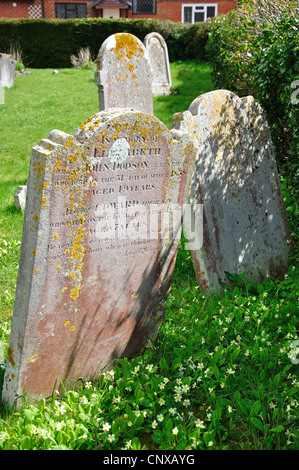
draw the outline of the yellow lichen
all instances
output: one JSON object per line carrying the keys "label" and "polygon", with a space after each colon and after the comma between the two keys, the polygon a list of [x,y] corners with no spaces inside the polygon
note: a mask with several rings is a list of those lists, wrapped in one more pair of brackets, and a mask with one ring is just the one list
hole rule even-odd
{"label": "yellow lichen", "polygon": [[29,360],[29,363],[34,363],[37,359],[38,361],[38,356],[39,355],[35,354],[31,356]]}

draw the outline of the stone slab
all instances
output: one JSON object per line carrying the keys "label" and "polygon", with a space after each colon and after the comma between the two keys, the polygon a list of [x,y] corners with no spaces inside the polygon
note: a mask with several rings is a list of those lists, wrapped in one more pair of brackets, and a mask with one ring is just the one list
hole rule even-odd
{"label": "stone slab", "polygon": [[62,383],[71,384],[79,378],[93,379],[107,366],[112,367],[114,359],[123,356],[130,357],[141,352],[144,346],[158,331],[165,312],[165,306],[181,233],[182,217],[174,217],[174,209],[183,205],[186,201],[196,154],[191,140],[185,133],[173,135],[156,117],[131,109],[115,109],[101,112],[86,121],[71,135],[55,130],[32,149],[20,260],[11,332],[2,398],[11,406],[24,391],[33,399],[50,396]]}
{"label": "stone slab", "polygon": [[138,38],[131,34],[127,33],[118,33],[108,37],[102,45],[99,51],[97,59],[97,65],[98,69],[95,73],[95,82],[98,87],[99,97],[99,105],[100,111],[111,108],[133,108],[146,113],[153,114],[153,104],[151,84],[152,80],[150,65],[147,52],[144,45]]}
{"label": "stone slab", "polygon": [[241,99],[232,92],[225,90],[218,90],[198,96],[191,104],[188,111],[176,114],[171,128],[187,132],[198,147],[199,156],[190,193],[191,203],[203,204],[203,244],[200,249],[191,251],[198,283],[203,290],[216,292],[221,291],[224,282],[228,281],[226,273],[235,274],[246,274],[247,278],[259,282],[267,278],[274,279],[282,277],[286,272],[288,265],[288,257],[291,245],[290,232],[268,125],[265,115],[261,107],[251,96]]}
{"label": "stone slab", "polygon": [[8,54],[4,54],[0,53],[0,87],[4,87],[11,88],[14,84],[15,76],[16,62],[13,60],[11,58]]}
{"label": "stone slab", "polygon": [[167,45],[163,37],[159,33],[154,32],[147,34],[144,40],[145,47],[148,52],[148,55],[152,72],[152,91],[154,96],[165,95],[170,94],[172,83],[169,62],[168,50]]}
{"label": "stone slab", "polygon": [[23,212],[25,210],[27,193],[27,185],[20,185],[14,195],[15,206],[16,208],[20,208]]}

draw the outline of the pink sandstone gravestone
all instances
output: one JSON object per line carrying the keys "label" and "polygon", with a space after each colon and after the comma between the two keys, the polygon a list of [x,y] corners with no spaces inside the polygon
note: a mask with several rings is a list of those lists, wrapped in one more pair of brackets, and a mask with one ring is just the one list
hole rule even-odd
{"label": "pink sandstone gravestone", "polygon": [[108,37],[102,45],[98,53],[97,64],[98,69],[95,74],[95,82],[98,86],[100,111],[110,108],[134,108],[149,114],[153,114],[152,84],[152,79],[148,54],[143,44],[138,38],[131,34],[127,33],[118,33]]}
{"label": "pink sandstone gravestone", "polygon": [[[187,132],[198,147],[198,157],[195,174],[190,193],[190,204],[203,205],[203,244],[199,249],[191,251],[198,283],[203,290],[216,292],[222,289],[222,282],[228,282],[227,274],[246,274],[247,278],[259,282],[267,278],[274,279],[284,275],[288,266],[288,257],[291,244],[289,228],[269,130],[263,110],[253,97],[240,98],[230,91],[217,90],[202,95],[194,100],[186,112],[175,114],[172,127],[178,130]],[[197,214],[194,209],[192,218],[196,220]],[[185,234],[189,230],[186,223]]]}
{"label": "pink sandstone gravestone", "polygon": [[[86,121],[71,135],[55,130],[32,149],[20,260],[11,333],[2,397],[10,407],[25,389],[32,399],[49,396],[62,382],[69,384],[80,378],[93,379],[114,359],[123,356],[130,357],[141,352],[146,342],[157,332],[165,311],[165,304],[173,270],[181,231],[181,217],[172,220],[172,207],[182,206],[186,200],[195,156],[193,143],[186,136],[176,137],[155,117],[135,110],[112,109],[99,113]],[[170,220],[168,227],[161,221],[162,207],[164,220]]]}

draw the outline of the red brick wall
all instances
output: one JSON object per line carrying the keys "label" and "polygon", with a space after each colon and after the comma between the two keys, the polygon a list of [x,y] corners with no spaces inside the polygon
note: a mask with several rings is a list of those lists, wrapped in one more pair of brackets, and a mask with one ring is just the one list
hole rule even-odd
{"label": "red brick wall", "polygon": [[[24,2],[0,1],[0,17],[13,18],[28,18],[28,6],[32,3],[28,2]],[[17,4],[14,8],[13,4]]]}
{"label": "red brick wall", "polygon": [[[187,0],[183,1],[161,0],[157,0],[156,9],[156,14],[132,14],[131,8],[128,13],[128,18],[153,18],[178,22],[182,21],[181,14],[181,4],[204,3],[218,3],[218,15],[225,14],[231,10],[236,8],[237,4],[236,0],[209,0],[205,1]],[[31,16],[41,11],[42,0],[28,1],[6,1],[0,0],[0,17],[13,18],[29,18],[29,10],[31,10]],[[55,0],[49,0],[44,0],[44,6],[45,18],[55,18]],[[96,17],[96,11],[88,6],[88,17]],[[73,3],[84,3],[85,0],[56,0]],[[125,10],[122,11],[122,16],[126,16]],[[17,6],[13,6],[14,2]]]}
{"label": "red brick wall", "polygon": [[182,22],[182,4],[197,4],[201,3],[206,4],[218,4],[218,15],[226,14],[231,10],[237,8],[237,1],[231,0],[209,0],[205,1],[187,0],[182,1],[162,0],[157,0],[156,7],[156,14],[133,14],[131,8],[129,11],[129,18],[153,18],[178,22]]}
{"label": "red brick wall", "polygon": [[[0,17],[13,18],[41,17],[38,14],[42,12],[42,0],[22,1],[4,1],[0,0]],[[85,3],[85,0],[44,0],[44,12],[45,18],[55,18],[55,2],[70,3]],[[88,6],[91,1],[87,1],[87,6],[88,17],[95,17],[96,15],[95,10]],[[33,16],[36,11],[38,15]],[[15,7],[13,6],[14,2],[17,6]],[[31,10],[31,16],[29,11]]]}

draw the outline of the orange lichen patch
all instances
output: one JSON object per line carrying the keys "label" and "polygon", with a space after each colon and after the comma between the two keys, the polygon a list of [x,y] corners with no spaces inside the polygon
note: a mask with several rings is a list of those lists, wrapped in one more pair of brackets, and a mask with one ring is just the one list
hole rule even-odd
{"label": "orange lichen patch", "polygon": [[41,203],[40,204],[42,209],[45,209],[46,203],[48,199],[48,197],[46,196],[42,196],[41,201]]}
{"label": "orange lichen patch", "polygon": [[74,140],[70,137],[69,137],[66,142],[64,146],[65,149],[72,149],[74,144],[73,141]]}
{"label": "orange lichen patch", "polygon": [[38,360],[38,356],[39,355],[35,354],[31,356],[29,360],[29,363],[33,363]]}
{"label": "orange lichen patch", "polygon": [[7,359],[12,366],[14,368],[16,364],[14,359],[13,356],[14,349],[13,346],[9,346],[8,350]]}
{"label": "orange lichen patch", "polygon": [[44,171],[45,166],[43,162],[39,161],[37,161],[37,162],[33,164],[33,170],[36,174],[35,175],[36,179],[39,180],[41,179]]}
{"label": "orange lichen patch", "polygon": [[143,49],[139,43],[136,37],[128,33],[116,33],[115,36],[116,43],[115,50],[118,59],[121,60],[126,56],[130,61],[138,52],[139,54],[143,53]]}
{"label": "orange lichen patch", "polygon": [[78,296],[79,298],[79,293],[82,288],[82,286],[78,286],[74,288],[70,293],[70,298],[74,299],[72,300],[77,300]]}
{"label": "orange lichen patch", "polygon": [[71,254],[70,258],[72,262],[76,260],[82,260],[84,256],[85,252],[85,248],[83,244],[82,243],[84,240],[86,228],[82,227],[74,231],[74,237],[72,241]]}
{"label": "orange lichen patch", "polygon": [[56,233],[55,232],[52,236],[52,240],[53,239],[57,240],[59,237],[60,236]]}
{"label": "orange lichen patch", "polygon": [[39,268],[36,268],[32,271],[36,274],[40,273],[39,272]]}

